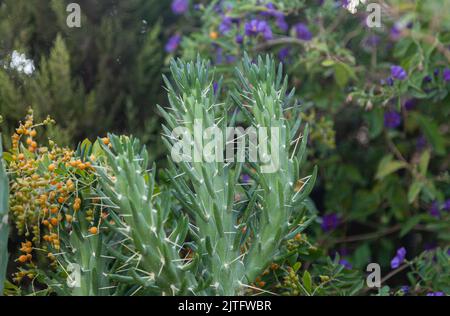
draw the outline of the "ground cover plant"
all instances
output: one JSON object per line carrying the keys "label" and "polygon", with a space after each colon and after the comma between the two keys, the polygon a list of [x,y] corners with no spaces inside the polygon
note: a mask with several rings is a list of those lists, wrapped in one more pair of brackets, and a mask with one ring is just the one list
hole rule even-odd
{"label": "ground cover plant", "polygon": [[[73,38],[55,28],[37,37],[52,38],[48,51],[27,30],[15,45],[8,35],[0,56],[0,128],[2,132],[0,154],[0,293],[6,295],[290,295],[294,296],[339,295],[447,296],[450,292],[450,188],[449,184],[450,40],[450,1],[351,1],[175,0],[152,9],[138,1],[117,6],[117,20],[104,16],[95,47],[99,55],[84,59],[77,54]],[[121,29],[114,22],[131,28],[120,35],[130,40],[130,50],[109,38],[111,30]],[[22,27],[7,19],[0,26],[0,34]],[[13,6],[7,1],[0,1],[0,14],[7,16]],[[131,69],[120,81],[107,76],[108,71],[118,74]],[[54,2],[50,14],[62,17],[62,8]],[[377,286],[372,286],[374,263],[379,269]],[[107,64],[122,55],[124,66]],[[91,16],[86,16],[92,30],[99,22]],[[78,39],[88,35],[83,27],[76,34]],[[16,55],[30,43],[26,56]],[[98,117],[104,117],[105,127],[98,123]],[[138,30],[144,16],[146,27]],[[41,63],[29,64],[37,56]],[[35,16],[31,9],[25,14]]]}

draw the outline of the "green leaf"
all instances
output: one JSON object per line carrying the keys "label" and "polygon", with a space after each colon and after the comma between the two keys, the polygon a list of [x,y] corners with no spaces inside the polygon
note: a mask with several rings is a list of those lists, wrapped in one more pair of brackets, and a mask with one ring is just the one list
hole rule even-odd
{"label": "green leaf", "polygon": [[405,162],[392,160],[392,155],[388,155],[384,157],[383,157],[379,164],[377,172],[375,178],[379,180],[383,179],[383,178],[392,173],[398,170],[406,167],[407,165]]}
{"label": "green leaf", "polygon": [[415,180],[411,185],[408,192],[408,202],[411,203],[414,201],[422,189],[424,185],[423,181]]}
{"label": "green leaf", "polygon": [[426,151],[425,150],[420,158],[419,165],[419,170],[421,174],[421,175],[425,176],[426,175],[430,159],[430,152],[431,151],[427,150]]}
{"label": "green leaf", "polygon": [[421,221],[422,217],[421,215],[417,215],[410,218],[404,223],[399,235],[400,235],[400,238],[404,236],[410,231]]}
{"label": "green leaf", "polygon": [[305,271],[302,278],[302,282],[306,290],[310,293],[312,290],[312,281],[310,273],[307,271]]}
{"label": "green leaf", "polygon": [[327,59],[322,62],[322,66],[327,67],[329,67],[335,65],[335,61],[330,59]]}
{"label": "green leaf", "polygon": [[336,63],[334,66],[336,83],[342,88],[346,86],[350,78],[351,78],[355,79],[356,77],[354,71],[351,67],[346,64],[342,63]]}
{"label": "green leaf", "polygon": [[416,114],[415,117],[418,123],[422,129],[427,139],[431,143],[437,155],[445,155],[445,139],[442,135],[437,124],[429,118],[418,114]]}

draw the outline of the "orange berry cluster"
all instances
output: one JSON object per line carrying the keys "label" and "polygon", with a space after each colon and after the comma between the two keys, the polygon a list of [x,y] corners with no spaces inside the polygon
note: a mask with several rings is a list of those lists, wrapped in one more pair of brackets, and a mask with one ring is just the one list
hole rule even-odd
{"label": "orange berry cluster", "polygon": [[20,250],[23,254],[18,258],[18,261],[21,263],[25,263],[31,261],[32,257],[32,255],[31,253],[33,249],[32,248],[32,244],[30,241],[26,241],[24,244],[22,241]]}
{"label": "orange berry cluster", "polygon": [[[53,123],[49,118],[38,124],[34,124],[33,113],[30,111],[26,118],[25,122],[20,124],[12,138],[11,161],[9,165],[9,170],[12,175],[11,183],[10,198],[12,218],[16,225],[19,234],[31,239],[30,245],[25,248],[21,246],[23,250],[32,249],[32,243],[40,246],[43,240],[42,249],[47,250],[49,246],[58,251],[61,245],[59,228],[63,228],[73,223],[75,213],[82,208],[82,202],[78,190],[78,181],[75,175],[82,170],[89,172],[95,170],[89,161],[84,162],[74,157],[74,152],[66,148],[61,148],[49,140],[49,147],[40,146],[36,140],[37,134],[36,127]],[[19,257],[18,261],[22,263],[29,262],[32,258],[30,252]],[[85,217],[89,221],[93,221],[93,210],[88,210]],[[93,155],[91,161],[96,160]],[[41,233],[41,229],[46,232]]]}

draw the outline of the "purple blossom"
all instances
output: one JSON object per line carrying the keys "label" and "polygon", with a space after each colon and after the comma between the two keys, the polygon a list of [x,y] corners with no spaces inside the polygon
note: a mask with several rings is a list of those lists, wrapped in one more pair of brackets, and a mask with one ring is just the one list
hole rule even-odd
{"label": "purple blossom", "polygon": [[424,135],[420,135],[422,136],[419,136],[416,142],[416,149],[420,151],[426,148],[427,144],[427,141]]}
{"label": "purple blossom", "polygon": [[439,206],[437,202],[435,201],[434,201],[429,208],[428,212],[429,212],[430,215],[436,218],[439,218],[440,216]]}
{"label": "purple blossom", "polygon": [[178,47],[181,41],[181,35],[177,34],[176,34],[172,36],[171,36],[165,46],[165,51],[169,53],[171,53],[175,51]]}
{"label": "purple blossom", "polygon": [[443,73],[443,77],[444,81],[449,82],[450,82],[450,68],[445,68],[447,69],[444,69]]}
{"label": "purple blossom", "polygon": [[290,52],[290,48],[289,47],[285,47],[283,48],[279,51],[278,56],[281,61],[285,61],[288,56]]}
{"label": "purple blossom", "polygon": [[409,293],[410,289],[410,287],[405,285],[406,286],[402,286],[401,285],[400,290],[405,294]]}
{"label": "purple blossom", "polygon": [[242,35],[238,34],[237,36],[236,34],[235,41],[237,44],[242,44],[244,39],[244,37]]}
{"label": "purple blossom", "polygon": [[173,0],[172,3],[171,7],[173,12],[176,14],[182,14],[186,12],[188,10],[189,6],[189,0]]}
{"label": "purple blossom", "polygon": [[337,215],[338,214],[332,213],[330,214],[324,215],[322,218],[322,222],[321,226],[323,230],[323,231],[327,232],[336,229],[339,224],[339,219]]}
{"label": "purple blossom", "polygon": [[400,66],[396,65],[392,66],[391,67],[391,76],[395,79],[399,80],[403,80],[407,78],[407,74],[405,70]]}
{"label": "purple blossom", "polygon": [[218,28],[219,32],[223,34],[225,34],[231,30],[233,22],[233,19],[230,17],[225,16],[222,20]]}
{"label": "purple blossom", "polygon": [[446,211],[450,211],[450,199],[447,199],[444,203],[443,205],[443,209]]}
{"label": "purple blossom", "polygon": [[405,101],[404,106],[405,110],[410,111],[414,109],[415,108],[417,104],[417,100],[415,99],[409,99]]}
{"label": "purple blossom", "polygon": [[249,183],[251,179],[249,175],[247,174],[243,174],[242,177],[242,182],[245,183]]}
{"label": "purple blossom", "polygon": [[394,269],[398,268],[404,260],[406,255],[406,249],[403,247],[402,247],[397,250],[396,255],[391,261],[391,268]]}
{"label": "purple blossom", "polygon": [[216,94],[218,90],[218,83],[217,82],[213,82],[213,90],[214,94]]}
{"label": "purple blossom", "polygon": [[395,41],[399,39],[401,36],[402,29],[401,28],[399,25],[396,24],[391,28],[390,33],[390,38]]}
{"label": "purple blossom", "polygon": [[280,16],[276,18],[276,23],[279,29],[280,29],[285,32],[287,31],[289,27],[286,21],[285,20],[284,16]]}
{"label": "purple blossom", "polygon": [[365,40],[365,44],[368,48],[372,48],[377,47],[380,42],[380,37],[376,35],[369,35]]}
{"label": "purple blossom", "polygon": [[393,86],[394,84],[393,78],[392,77],[388,77],[386,80],[387,85],[389,86]]}
{"label": "purple blossom", "polygon": [[445,296],[444,292],[439,291],[437,292],[431,292],[427,293],[427,296]]}
{"label": "purple blossom", "polygon": [[424,83],[428,83],[432,82],[432,77],[429,75],[428,75],[424,77],[423,81]]}
{"label": "purple blossom", "polygon": [[339,262],[339,264],[343,266],[347,269],[350,270],[352,269],[352,265],[345,259],[340,259]]}
{"label": "purple blossom", "polygon": [[272,39],[273,37],[272,31],[269,24],[266,21],[262,20],[254,19],[245,24],[245,34],[248,36],[257,36],[258,34],[262,34],[266,40]]}
{"label": "purple blossom", "polygon": [[303,23],[299,23],[294,26],[297,38],[306,41],[310,41],[312,38],[312,34],[309,29],[307,25]]}
{"label": "purple blossom", "polygon": [[401,116],[398,112],[394,111],[389,111],[384,114],[384,123],[385,127],[390,128],[397,128],[401,123]]}

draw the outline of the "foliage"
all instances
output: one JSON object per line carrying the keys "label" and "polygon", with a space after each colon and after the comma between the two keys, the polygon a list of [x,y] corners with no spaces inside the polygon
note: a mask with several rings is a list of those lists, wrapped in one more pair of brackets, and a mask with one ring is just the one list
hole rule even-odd
{"label": "foliage", "polygon": [[[228,295],[241,294],[300,295],[417,295],[440,296],[449,294],[450,187],[449,183],[450,35],[449,1],[383,0],[380,27],[370,27],[373,17],[361,3],[357,8],[345,1],[248,0],[174,1],[166,16],[169,1],[83,2],[83,29],[68,29],[65,25],[65,2],[54,0],[38,8],[23,1],[4,0],[0,2],[0,112],[4,119],[5,168],[9,178],[10,249],[16,249],[9,258],[5,295]],[[259,130],[262,126],[280,130],[280,135],[266,134],[267,148],[238,132]],[[367,264],[379,263],[382,272],[380,289],[365,286]],[[265,172],[274,165],[250,159],[252,144],[276,160],[274,173]],[[244,138],[245,150],[232,150],[233,160],[219,159],[228,144],[238,145]],[[109,131],[108,137],[80,143],[76,151],[64,146],[80,139],[102,135]],[[201,146],[195,138],[197,126],[209,132]],[[33,109],[17,129],[12,127],[30,104]],[[189,154],[183,150],[185,143],[194,148]],[[160,132],[156,110],[164,122]],[[124,130],[136,136],[115,136]],[[170,62],[169,76],[161,76]],[[182,146],[182,157],[172,154]],[[208,146],[213,139],[223,146]],[[168,100],[162,98],[164,82]],[[48,114],[61,123],[56,126]]]}
{"label": "foliage", "polygon": [[[112,131],[128,130],[142,137],[145,142],[158,143],[154,130],[157,125],[157,118],[143,120],[154,115],[154,105],[163,95],[160,89],[162,83],[161,76],[164,66],[163,27],[171,17],[166,14],[167,3],[163,1],[134,0],[128,1],[80,1],[82,15],[81,28],[69,28],[66,24],[66,6],[73,1],[47,1],[38,6],[26,0],[13,1],[1,0],[0,6],[0,111],[8,124],[4,127],[5,134],[12,134],[13,125],[25,115],[28,107],[33,107],[37,118],[43,119],[49,114],[59,122],[58,126],[46,131],[53,140],[65,145],[73,145],[86,137],[94,137]],[[33,71],[25,72],[10,66],[13,52],[23,54],[33,65]],[[160,155],[161,147],[155,147],[154,156]],[[102,119],[99,125],[98,117]]]}
{"label": "foliage", "polygon": [[[296,96],[304,107],[302,118],[310,124],[309,169],[314,163],[319,166],[317,185],[311,196],[321,216],[319,220],[322,229],[317,227],[311,233],[311,243],[332,257],[339,253],[348,266],[362,271],[369,262],[377,262],[388,269],[396,249],[405,246],[408,258],[412,258],[427,249],[448,244],[449,214],[448,142],[449,88],[450,77],[449,22],[448,16],[441,14],[442,7],[449,8],[450,2],[420,1],[417,5],[411,1],[387,1],[381,13],[382,28],[367,26],[368,13],[361,4],[357,14],[351,14],[336,1],[319,1],[312,4],[305,1],[249,1],[245,3],[230,1],[202,2],[179,19],[181,23],[192,23],[196,28],[183,33],[179,49],[174,52],[188,59],[198,53],[213,60],[225,83],[232,78],[234,66],[247,51],[253,59],[262,52],[268,52],[282,61],[291,79],[290,84],[298,89]],[[394,280],[394,284],[400,285],[408,280],[405,274]]]}

